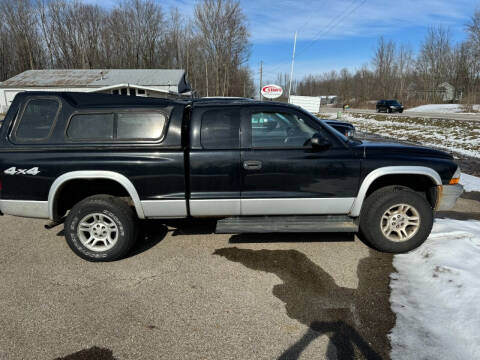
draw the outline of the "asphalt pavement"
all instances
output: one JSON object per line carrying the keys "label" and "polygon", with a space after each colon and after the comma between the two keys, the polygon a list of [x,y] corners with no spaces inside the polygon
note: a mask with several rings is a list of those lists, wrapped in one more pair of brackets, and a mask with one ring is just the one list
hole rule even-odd
{"label": "asphalt pavement", "polygon": [[87,263],[73,254],[65,242],[60,227],[48,231],[43,228],[44,221],[2,216],[0,220],[1,239],[0,244],[0,359],[295,359],[328,358],[378,358],[387,356],[389,349],[387,334],[395,322],[388,301],[392,257],[370,249],[352,235],[336,234],[214,235],[210,223],[164,225],[159,222],[144,222],[142,240],[129,258],[110,263]]}
{"label": "asphalt pavement", "polygon": [[[142,234],[137,247],[127,258],[111,263],[90,263],[82,260],[72,253],[65,242],[61,226],[50,230],[43,229],[44,221],[4,216],[0,218],[0,359],[119,359],[373,359],[388,358],[390,348],[387,336],[395,320],[389,304],[389,275],[393,272],[391,255],[374,251],[350,234],[304,234],[214,235],[212,222],[178,222],[165,225],[155,220],[141,223]],[[453,211],[438,215],[456,218],[480,218],[480,193],[466,193]]]}

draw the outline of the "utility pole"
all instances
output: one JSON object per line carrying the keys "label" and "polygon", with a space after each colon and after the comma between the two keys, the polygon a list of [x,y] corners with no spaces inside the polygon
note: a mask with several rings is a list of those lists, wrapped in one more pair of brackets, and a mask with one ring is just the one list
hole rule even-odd
{"label": "utility pole", "polygon": [[263,83],[262,83],[263,67],[263,61],[261,61],[260,66],[260,97],[259,97],[261,102],[262,100],[262,95],[261,90],[262,92],[262,87]]}
{"label": "utility pole", "polygon": [[291,69],[290,78],[289,91],[288,96],[288,100],[290,103],[290,99],[292,84],[294,67],[294,63],[296,46],[297,35],[297,32],[296,30],[294,40],[294,44],[293,51]]}
{"label": "utility pole", "polygon": [[207,98],[209,96],[208,91],[208,71],[207,60],[205,60],[205,64],[206,80],[206,94]]}

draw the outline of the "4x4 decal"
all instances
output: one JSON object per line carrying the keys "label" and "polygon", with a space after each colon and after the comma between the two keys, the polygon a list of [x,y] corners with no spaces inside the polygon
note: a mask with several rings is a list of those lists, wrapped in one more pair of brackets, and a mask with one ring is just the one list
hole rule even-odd
{"label": "4x4 decal", "polygon": [[38,175],[40,172],[38,167],[34,167],[30,169],[17,169],[16,167],[12,167],[4,171],[4,174],[11,175]]}

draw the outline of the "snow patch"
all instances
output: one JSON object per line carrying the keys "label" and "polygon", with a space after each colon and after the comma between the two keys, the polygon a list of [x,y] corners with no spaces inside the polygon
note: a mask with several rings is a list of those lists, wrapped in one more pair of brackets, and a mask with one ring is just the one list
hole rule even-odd
{"label": "snow patch", "polygon": [[[464,111],[463,105],[459,104],[430,104],[428,105],[424,105],[412,108],[405,110],[407,112],[418,112],[439,113],[445,114],[452,113],[463,113]],[[479,105],[474,105],[473,107],[475,111],[478,109]]]}
{"label": "snow patch", "polygon": [[390,301],[398,319],[390,335],[392,350],[392,360],[427,359],[480,359],[480,270],[480,221],[463,221],[447,219],[436,219],[432,232],[425,244],[421,247],[407,254],[396,255],[392,261],[397,273],[392,274],[390,286],[392,290]]}
{"label": "snow patch", "polygon": [[376,134],[381,136],[393,138],[400,141],[407,141],[420,142],[425,146],[430,146],[439,148],[468,156],[480,158],[480,128],[477,121],[460,121],[440,119],[431,119],[398,117],[390,116],[384,119],[376,119],[374,115],[368,115],[360,116],[357,114],[350,114],[344,113],[341,120],[350,122],[357,127],[357,131]]}
{"label": "snow patch", "polygon": [[464,191],[467,192],[480,192],[480,178],[478,177],[462,173],[460,178],[460,182],[464,187]]}

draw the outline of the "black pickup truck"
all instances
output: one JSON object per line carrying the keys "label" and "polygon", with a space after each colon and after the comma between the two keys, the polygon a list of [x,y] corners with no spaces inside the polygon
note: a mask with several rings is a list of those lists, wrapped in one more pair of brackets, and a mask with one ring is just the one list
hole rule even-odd
{"label": "black pickup truck", "polygon": [[66,241],[76,254],[89,261],[107,261],[124,257],[136,240],[138,219],[160,219],[210,217],[217,219],[217,233],[262,232],[357,232],[374,248],[388,252],[405,252],[419,246],[431,232],[434,210],[451,208],[463,189],[458,183],[460,171],[450,155],[433,149],[395,144],[361,142],[347,137],[298,107],[287,104],[237,99],[172,100],[100,94],[30,92],[18,94],[9,109],[0,132],[0,212],[9,215],[50,219],[50,227],[64,222]]}

